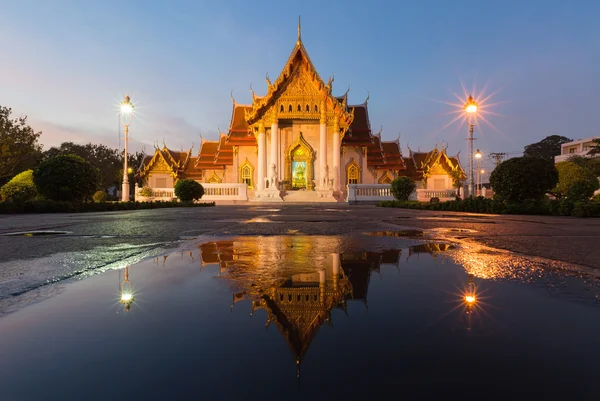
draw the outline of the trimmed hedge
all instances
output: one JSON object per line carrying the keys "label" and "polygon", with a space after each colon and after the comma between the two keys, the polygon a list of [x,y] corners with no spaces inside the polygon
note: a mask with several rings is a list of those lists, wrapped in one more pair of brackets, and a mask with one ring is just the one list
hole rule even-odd
{"label": "trimmed hedge", "polygon": [[503,214],[544,215],[563,216],[586,217],[600,217],[600,202],[589,200],[576,202],[568,199],[532,201],[526,201],[518,204],[510,203],[506,203],[497,199],[489,199],[481,197],[475,198],[468,198],[464,200],[458,200],[435,203],[429,203],[414,201],[387,201],[379,202],[376,206],[385,207],[411,209],[448,211],[482,213]]}
{"label": "trimmed hedge", "polygon": [[95,212],[148,209],[183,207],[208,207],[215,206],[215,202],[199,203],[183,203],[175,201],[123,202],[100,202],[96,203],[86,202],[74,202],[43,200],[32,200],[20,203],[14,202],[0,202],[0,214],[17,213],[66,213]]}

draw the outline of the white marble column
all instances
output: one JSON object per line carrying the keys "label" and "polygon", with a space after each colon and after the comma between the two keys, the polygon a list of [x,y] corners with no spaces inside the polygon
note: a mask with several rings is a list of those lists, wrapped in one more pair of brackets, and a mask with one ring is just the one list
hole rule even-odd
{"label": "white marble column", "polygon": [[331,174],[334,180],[334,191],[339,191],[343,187],[340,182],[341,173],[340,168],[340,162],[341,152],[340,145],[341,147],[339,124],[339,120],[336,118],[333,125],[333,133],[332,137],[333,143],[332,149],[333,157],[333,173]]}
{"label": "white marble column", "polygon": [[272,165],[275,164],[278,177],[280,169],[278,154],[279,142],[279,138],[278,119],[274,118],[271,125],[270,162],[268,166],[268,172],[267,176],[270,178],[271,177]]}
{"label": "white marble column", "polygon": [[320,136],[319,159],[320,163],[319,164],[320,169],[318,177],[319,177],[319,183],[318,188],[326,189],[328,187],[328,183],[324,183],[323,180],[328,163],[327,162],[327,132],[326,117],[325,102],[321,102],[320,130]]}
{"label": "white marble column", "polygon": [[266,138],[265,129],[262,121],[259,125],[258,138],[258,157],[257,176],[257,180],[256,187],[259,191],[264,189],[265,179],[266,175]]}
{"label": "white marble column", "polygon": [[326,281],[326,274],[325,269],[321,269],[320,271],[319,269],[319,278],[320,298],[320,303],[323,304],[325,303],[325,299]]}
{"label": "white marble column", "polygon": [[338,287],[339,278],[340,270],[340,258],[338,253],[332,253],[333,265],[333,287],[334,291],[337,291]]}

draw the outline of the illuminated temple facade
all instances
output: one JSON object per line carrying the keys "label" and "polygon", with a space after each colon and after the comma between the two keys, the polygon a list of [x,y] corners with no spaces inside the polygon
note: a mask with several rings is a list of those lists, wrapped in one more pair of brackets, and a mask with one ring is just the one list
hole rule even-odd
{"label": "illuminated temple facade", "polygon": [[[199,152],[195,157],[191,149],[186,152],[175,152],[166,148],[156,148],[155,154],[146,158],[137,175],[150,188],[172,188],[178,179],[191,178],[203,184],[219,184],[226,183],[247,184],[247,200],[338,201],[346,199],[348,184],[387,184],[400,175],[410,175],[422,181],[424,169],[412,155],[405,159],[401,152],[399,141],[387,142],[381,140],[381,132],[373,134],[368,109],[368,97],[362,104],[348,105],[348,91],[339,97],[333,94],[333,76],[325,82],[318,74],[303,44],[298,25],[298,39],[283,69],[275,81],[266,78],[268,89],[263,97],[252,92],[252,104],[240,104],[233,100],[230,125],[227,132],[221,132],[218,141],[202,140]],[[453,169],[457,166],[444,159],[441,167]],[[428,187],[425,178],[421,187]]]}

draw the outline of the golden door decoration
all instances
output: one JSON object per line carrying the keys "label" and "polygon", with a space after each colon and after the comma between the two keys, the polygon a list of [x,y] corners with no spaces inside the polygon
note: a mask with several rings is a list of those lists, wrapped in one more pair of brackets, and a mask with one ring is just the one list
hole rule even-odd
{"label": "golden door decoration", "polygon": [[314,190],[314,161],[315,153],[311,146],[304,138],[301,131],[299,136],[293,144],[289,146],[285,154],[285,182],[284,187],[286,191],[292,189],[294,176],[292,166],[293,162],[299,162],[296,166],[301,166],[305,165],[303,173],[305,175],[306,187],[307,190]]}

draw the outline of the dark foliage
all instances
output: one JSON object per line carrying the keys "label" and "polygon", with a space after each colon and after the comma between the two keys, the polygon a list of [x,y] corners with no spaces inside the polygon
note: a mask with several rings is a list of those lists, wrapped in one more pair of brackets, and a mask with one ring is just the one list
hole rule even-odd
{"label": "dark foliage", "polygon": [[86,202],[72,202],[45,200],[34,200],[25,202],[0,202],[0,214],[15,213],[60,213],[91,212],[97,212],[127,210],[149,209],[183,207],[208,207],[215,206],[215,202],[205,203],[183,203],[174,201],[136,202],[102,202],[98,203]]}
{"label": "dark foliage", "polygon": [[175,184],[174,191],[176,196],[183,202],[191,202],[195,200],[199,200],[203,196],[204,192],[203,186],[199,183],[193,180],[189,179],[180,180]]}
{"label": "dark foliage", "polygon": [[565,143],[572,142],[572,139],[562,136],[556,135],[552,135],[545,138],[539,142],[535,143],[525,146],[524,151],[524,156],[533,157],[538,157],[546,160],[554,163],[554,157],[561,154],[561,145]]}
{"label": "dark foliage", "polygon": [[490,177],[490,182],[491,186],[497,195],[502,199],[510,203],[520,203],[530,200],[536,201],[541,199],[558,183],[558,173],[552,161],[545,160],[537,157],[520,157],[507,160],[499,164],[493,171]]}
{"label": "dark foliage", "polygon": [[59,155],[41,162],[34,171],[33,178],[35,184],[40,194],[50,200],[63,201],[80,201],[91,200],[92,196],[99,187],[99,174],[98,169],[82,158],[75,155]]}
{"label": "dark foliage", "polygon": [[399,177],[395,179],[391,182],[391,191],[395,198],[401,201],[405,201],[409,199],[410,195],[415,191],[416,185],[414,181],[409,177],[403,176],[404,177]]}
{"label": "dark foliage", "polygon": [[28,169],[32,169],[37,163],[41,155],[41,145],[37,142],[42,132],[36,132],[28,125],[26,116],[13,119],[11,118],[12,109],[0,106],[0,186],[7,182],[14,176],[19,173]]}

